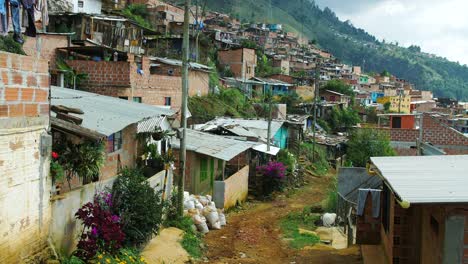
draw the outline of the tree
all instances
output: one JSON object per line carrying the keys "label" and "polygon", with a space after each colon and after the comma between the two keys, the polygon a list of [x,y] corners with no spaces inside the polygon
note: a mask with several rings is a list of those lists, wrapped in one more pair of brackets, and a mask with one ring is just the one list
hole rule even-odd
{"label": "tree", "polygon": [[380,76],[385,77],[390,77],[391,76],[390,72],[389,72],[386,70],[385,70],[381,72]]}
{"label": "tree", "polygon": [[325,86],[322,87],[322,89],[327,90],[333,91],[347,95],[352,96],[354,95],[354,92],[351,86],[347,84],[341,80],[331,80],[327,82]]}
{"label": "tree", "polygon": [[360,120],[358,113],[354,110],[350,108],[344,109],[343,110],[334,108],[331,115],[329,122],[331,129],[336,132],[339,131],[346,130],[356,125]]}
{"label": "tree", "polygon": [[377,130],[369,129],[358,129],[351,134],[349,140],[347,144],[347,159],[351,162],[353,166],[358,167],[365,167],[369,161],[371,157],[393,156],[397,155],[393,149],[390,145],[390,141],[388,136]]}

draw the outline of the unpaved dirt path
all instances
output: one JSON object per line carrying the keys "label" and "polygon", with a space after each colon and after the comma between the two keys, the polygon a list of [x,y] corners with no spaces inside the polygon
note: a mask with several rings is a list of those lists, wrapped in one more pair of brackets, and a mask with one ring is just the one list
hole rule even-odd
{"label": "unpaved dirt path", "polygon": [[324,199],[330,180],[327,176],[322,178],[308,178],[308,184],[289,197],[282,195],[270,202],[260,202],[248,203],[243,211],[227,214],[228,225],[219,231],[212,231],[203,239],[206,245],[205,254],[206,258],[199,263],[266,263],[270,264],[281,263],[288,263],[307,264],[311,263],[326,264],[362,264],[359,248],[356,246],[342,250],[335,250],[327,246],[322,245],[296,250],[289,247],[283,238],[279,226],[279,220],[291,211],[300,210],[306,206],[320,202]]}

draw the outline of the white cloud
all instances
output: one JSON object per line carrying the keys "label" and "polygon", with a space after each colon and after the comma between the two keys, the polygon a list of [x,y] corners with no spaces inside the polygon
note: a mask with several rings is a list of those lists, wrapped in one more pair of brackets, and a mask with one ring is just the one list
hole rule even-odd
{"label": "white cloud", "polygon": [[436,54],[454,61],[458,61],[468,64],[468,16],[465,14],[468,9],[468,1],[464,0],[377,0],[373,1],[365,0],[345,1],[354,3],[354,7],[348,6],[339,0],[318,0],[316,1],[321,7],[328,6],[337,13],[338,17],[343,20],[350,20],[356,26],[362,28],[378,38],[383,39],[387,41],[398,42],[402,45],[407,46],[414,44],[421,46],[423,51]]}

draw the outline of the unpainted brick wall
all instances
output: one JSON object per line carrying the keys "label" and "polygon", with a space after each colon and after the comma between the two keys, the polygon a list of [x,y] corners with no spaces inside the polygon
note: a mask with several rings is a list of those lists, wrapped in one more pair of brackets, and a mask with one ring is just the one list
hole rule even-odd
{"label": "unpainted brick wall", "polygon": [[13,117],[35,117],[49,114],[49,83],[48,62],[43,60],[37,60],[32,57],[0,52],[0,118]]}
{"label": "unpainted brick wall", "polygon": [[[434,117],[429,114],[424,114],[423,125],[423,141],[438,146],[444,146],[444,150],[448,155],[464,154],[468,154],[468,138],[454,129],[449,127],[445,122],[447,121],[443,118]],[[419,130],[415,129],[398,129],[380,128],[380,130],[388,135],[391,141],[404,142],[415,142],[419,137]],[[450,148],[450,146],[459,146],[463,148],[458,149]]]}
{"label": "unpainted brick wall", "polygon": [[42,253],[46,247],[51,213],[49,200],[51,183],[49,173],[50,152],[41,152],[42,135],[46,133],[48,127],[49,105],[48,101],[49,93],[49,85],[48,62],[43,60],[36,60],[31,57],[8,53],[0,52],[0,213],[0,263],[22,263],[30,261],[32,257],[37,257],[36,261],[44,260]]}
{"label": "unpainted brick wall", "polygon": [[[128,62],[109,62],[103,61],[99,62],[78,60],[71,61],[67,61],[68,64],[79,72],[88,74],[88,79],[82,82],[82,86],[84,90],[91,92],[114,97],[126,97],[130,100],[134,97],[142,97],[142,103],[154,105],[165,105],[165,97],[171,97],[171,107],[176,108],[180,108],[181,104],[182,85],[181,72],[181,67],[165,65],[162,65],[156,73],[151,74],[150,69],[150,61],[147,57],[143,57],[143,74],[137,73],[137,66],[131,55]],[[189,72],[189,96],[206,95],[209,93],[209,74],[205,72],[193,70]],[[172,70],[173,74],[168,76],[168,70]]]}

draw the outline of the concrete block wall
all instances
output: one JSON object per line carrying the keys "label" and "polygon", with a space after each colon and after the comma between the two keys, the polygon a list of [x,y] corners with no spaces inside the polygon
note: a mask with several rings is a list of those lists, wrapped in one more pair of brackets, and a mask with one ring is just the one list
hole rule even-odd
{"label": "concrete block wall", "polygon": [[248,195],[249,171],[249,166],[245,166],[239,171],[224,181],[225,184],[224,189],[224,203],[223,208],[227,209],[233,207],[235,207],[237,203],[241,203],[245,201]]}
{"label": "concrete block wall", "polygon": [[50,146],[47,142],[49,125],[49,85],[48,62],[30,57],[0,52],[0,263],[38,263],[46,258],[43,251],[47,246],[47,240],[51,215],[51,210],[49,201],[51,185],[49,174],[50,152]]}

